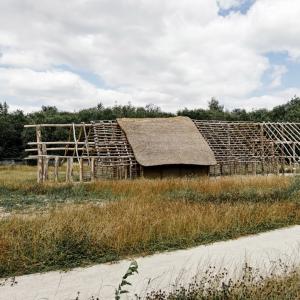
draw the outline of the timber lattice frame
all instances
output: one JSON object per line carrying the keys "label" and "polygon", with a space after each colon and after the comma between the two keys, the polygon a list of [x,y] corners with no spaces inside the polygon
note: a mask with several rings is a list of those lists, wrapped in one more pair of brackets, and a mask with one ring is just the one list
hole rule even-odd
{"label": "timber lattice frame", "polygon": [[[37,177],[39,183],[51,179],[55,181],[60,181],[64,180],[68,182],[75,181],[93,181],[97,179],[132,179],[138,177],[142,172],[141,168],[136,159],[124,133],[118,125],[116,121],[101,121],[97,122],[76,124],[53,124],[25,125],[26,128],[36,128],[36,142],[28,142],[29,146],[37,147],[24,150],[35,154],[29,155],[26,159],[37,159],[38,176]],[[66,140],[62,141],[42,141],[42,128],[62,128],[65,132]],[[52,178],[50,178],[49,167],[53,167]],[[74,159],[78,161],[74,165]],[[65,164],[65,168],[61,167]]]}
{"label": "timber lattice frame", "polygon": [[[195,124],[214,152],[218,165],[212,168],[215,175],[221,174],[246,173],[252,172],[254,174],[259,173],[263,174],[268,173],[284,173],[288,168],[291,173],[295,173],[299,167],[300,157],[300,123],[281,123],[263,122],[261,123],[247,122],[209,121],[194,120]],[[245,170],[235,170],[243,168]],[[223,170],[227,167],[227,171]]]}
{"label": "timber lattice frame", "polygon": [[[36,147],[25,150],[31,154],[26,159],[36,159],[38,168],[38,183],[51,179],[55,181],[92,181],[98,179],[133,179],[143,175],[143,167],[139,165],[135,158],[133,151],[124,133],[116,121],[100,121],[88,123],[73,124],[49,124],[25,125],[26,128],[36,128],[36,141],[27,144]],[[218,164],[210,167],[210,175],[242,174],[295,173],[299,167],[300,157],[300,123],[277,123],[265,122],[261,123],[247,122],[212,121],[193,120],[196,126],[208,143],[215,155]],[[53,140],[43,141],[43,131],[48,128],[55,128],[64,131],[65,139],[61,141]]]}

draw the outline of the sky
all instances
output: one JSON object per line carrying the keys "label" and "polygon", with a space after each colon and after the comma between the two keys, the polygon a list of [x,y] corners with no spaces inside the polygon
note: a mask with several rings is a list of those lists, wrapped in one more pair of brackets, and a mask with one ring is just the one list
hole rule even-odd
{"label": "sky", "polygon": [[62,110],[72,111],[95,106],[100,102],[107,106],[129,103],[140,106],[151,104],[159,106],[165,111],[174,112],[183,108],[206,108],[209,100],[215,96],[227,109],[242,108],[249,110],[272,107],[285,103],[296,95],[300,95],[300,0],[294,0],[65,0],[0,0],[0,102],[6,101],[12,110],[21,109],[26,112],[38,110],[43,105],[55,106]]}

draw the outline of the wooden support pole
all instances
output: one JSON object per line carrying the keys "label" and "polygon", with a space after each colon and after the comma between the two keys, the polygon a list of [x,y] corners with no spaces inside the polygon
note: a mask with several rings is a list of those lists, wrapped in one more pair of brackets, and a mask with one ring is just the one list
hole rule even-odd
{"label": "wooden support pole", "polygon": [[286,160],[282,159],[281,164],[282,171],[282,175],[285,175],[285,161]]}
{"label": "wooden support pole", "polygon": [[79,178],[80,182],[83,182],[83,178],[84,180],[83,175],[83,158],[79,158]]}
{"label": "wooden support pole", "polygon": [[58,172],[59,166],[59,157],[55,157],[54,164],[54,178],[55,182],[58,182],[58,174],[59,170]]}
{"label": "wooden support pole", "polygon": [[45,144],[42,144],[41,147],[42,147],[43,163],[43,181],[49,180],[48,179],[48,171],[49,157],[47,155],[47,148]]}
{"label": "wooden support pole", "polygon": [[256,161],[254,161],[252,167],[252,175],[256,176],[257,170],[256,172],[257,166],[256,165]]}
{"label": "wooden support pole", "polygon": [[280,173],[280,169],[278,161],[278,159],[277,157],[275,161],[276,167],[276,174],[279,175]]}
{"label": "wooden support pole", "polygon": [[249,162],[246,162],[245,165],[245,174],[248,175],[249,175]]}
{"label": "wooden support pole", "polygon": [[73,163],[73,157],[68,157],[67,160],[66,176],[66,180],[67,182],[71,182],[72,181],[72,177]]}
{"label": "wooden support pole", "polygon": [[91,160],[91,181],[95,181],[95,157],[92,157]]}
{"label": "wooden support pole", "polygon": [[49,159],[48,157],[44,157],[43,162],[43,181],[47,181],[48,179],[48,171]]}
{"label": "wooden support pole", "polygon": [[42,127],[38,126],[36,128],[36,140],[38,144],[38,148],[37,146],[38,151],[37,168],[37,182],[39,183],[43,182],[43,159],[42,155],[43,155],[42,149],[42,145],[40,144],[42,140],[41,135],[41,128]]}

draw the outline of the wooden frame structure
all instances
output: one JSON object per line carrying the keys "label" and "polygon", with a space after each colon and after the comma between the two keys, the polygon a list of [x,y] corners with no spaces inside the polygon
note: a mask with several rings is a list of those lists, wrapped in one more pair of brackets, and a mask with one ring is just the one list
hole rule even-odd
{"label": "wooden frame structure", "polygon": [[[132,179],[137,177],[141,174],[141,169],[135,158],[131,147],[128,142],[124,133],[118,125],[116,121],[99,121],[88,124],[84,123],[78,124],[51,124],[25,125],[25,128],[35,128],[36,132],[36,141],[27,143],[30,146],[35,146],[24,151],[31,153],[26,159],[36,159],[38,171],[37,178],[38,182],[43,182],[50,179],[57,181],[64,180],[68,182],[73,181],[92,181],[96,179]],[[66,137],[66,141],[43,141],[42,136],[43,128],[63,128]],[[49,168],[53,166],[52,178],[50,178]],[[76,164],[73,163],[76,159]]]}
{"label": "wooden frame structure", "polygon": [[295,173],[299,167],[300,157],[300,123],[277,123],[265,122],[261,123],[247,122],[209,121],[194,120],[194,122],[200,132],[205,138],[212,149],[215,155],[218,165],[211,168],[211,173],[217,175],[249,173],[256,174],[277,173],[277,174],[286,172]]}
{"label": "wooden frame structure", "polygon": [[[43,182],[47,180],[62,181],[92,181],[98,179],[132,179],[143,176],[143,168],[136,160],[132,149],[124,133],[117,122],[117,120],[75,124],[49,124],[25,125],[26,128],[34,128],[36,133],[36,141],[27,143],[31,147],[25,150],[30,154],[26,159],[37,159],[38,182]],[[221,175],[244,174],[266,174],[271,173],[282,174],[286,172],[295,173],[299,169],[300,155],[300,123],[274,123],[266,122],[262,123],[246,122],[211,121],[192,120],[213,151],[218,164],[210,167],[210,174],[216,176]],[[54,128],[62,130],[63,141],[51,140],[44,141],[42,132],[48,128]]]}

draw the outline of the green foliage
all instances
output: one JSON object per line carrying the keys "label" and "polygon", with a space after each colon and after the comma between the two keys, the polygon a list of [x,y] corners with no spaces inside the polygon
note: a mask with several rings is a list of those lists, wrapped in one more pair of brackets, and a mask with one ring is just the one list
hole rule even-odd
{"label": "green foliage", "polygon": [[122,280],[115,292],[115,300],[119,300],[121,299],[121,295],[124,294],[128,293],[128,290],[124,289],[126,285],[127,286],[131,286],[132,285],[127,279],[128,277],[133,275],[136,273],[138,273],[138,265],[136,261],[132,261],[128,269],[122,278]]}
{"label": "green foliage", "polygon": [[[6,102],[0,104],[0,159],[11,158],[21,158],[25,156],[24,149],[27,142],[35,140],[35,133],[32,129],[24,130],[24,124],[53,123],[53,124],[62,123],[73,123],[87,122],[101,120],[111,120],[122,117],[134,118],[153,117],[187,116],[193,119],[210,120],[245,121],[254,121],[258,122],[263,121],[282,121],[299,122],[300,118],[300,98],[295,96],[288,103],[274,107],[272,110],[262,109],[255,110],[248,112],[246,110],[237,108],[231,111],[225,110],[223,106],[214,97],[209,101],[207,109],[200,108],[179,110],[176,114],[164,112],[157,106],[150,104],[143,107],[136,107],[131,104],[123,105],[115,105],[111,107],[105,107],[101,102],[95,107],[81,110],[77,112],[71,112],[59,111],[56,107],[50,106],[43,106],[40,111],[26,114],[19,110],[13,112],[9,112],[9,108]],[[61,128],[46,128],[43,132],[43,138],[48,141],[67,139],[66,132]]]}

